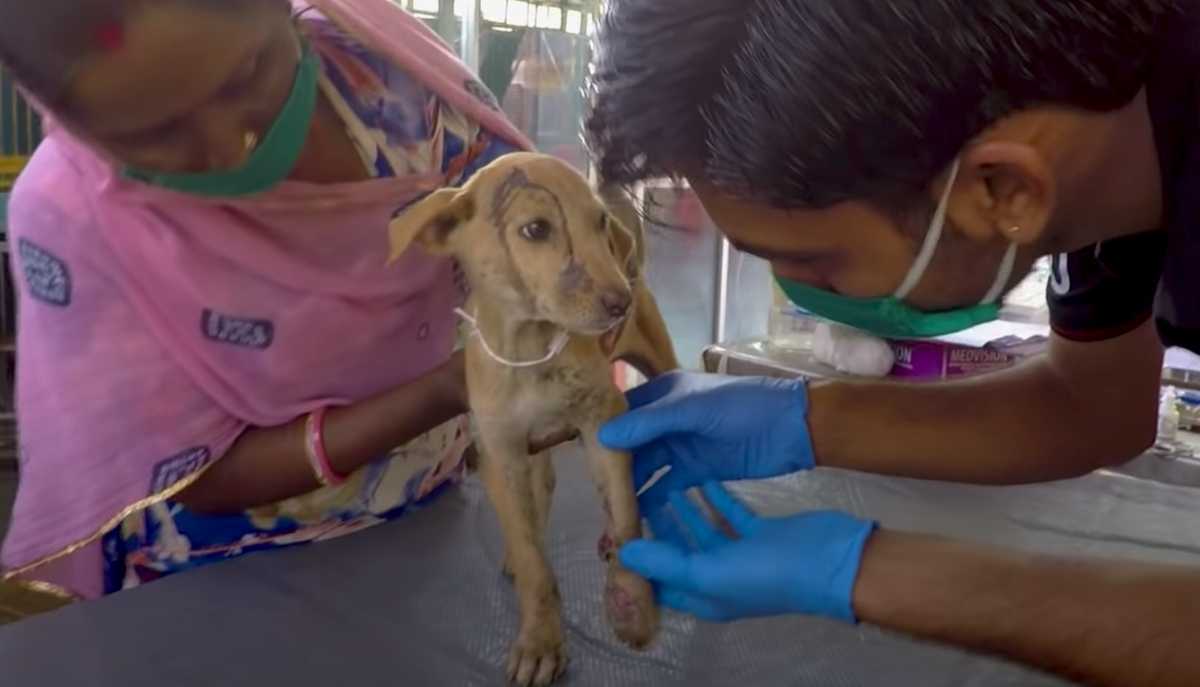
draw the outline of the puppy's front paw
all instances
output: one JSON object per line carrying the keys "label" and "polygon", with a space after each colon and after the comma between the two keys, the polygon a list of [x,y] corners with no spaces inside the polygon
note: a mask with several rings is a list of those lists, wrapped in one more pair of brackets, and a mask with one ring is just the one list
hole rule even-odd
{"label": "puppy's front paw", "polygon": [[645,649],[653,640],[658,631],[659,613],[654,601],[652,588],[646,580],[614,563],[610,567],[605,592],[605,606],[608,619],[619,639],[635,649]]}
{"label": "puppy's front paw", "polygon": [[560,624],[552,621],[523,629],[511,652],[508,667],[508,679],[511,684],[521,687],[545,687],[551,684],[565,672],[567,664],[567,658]]}
{"label": "puppy's front paw", "polygon": [[597,541],[597,550],[598,556],[602,561],[609,562],[613,559],[617,552],[616,542],[612,535],[606,530]]}
{"label": "puppy's front paw", "polygon": [[511,581],[515,576],[515,569],[511,561],[511,553],[510,555],[506,549],[502,564],[502,574]]}

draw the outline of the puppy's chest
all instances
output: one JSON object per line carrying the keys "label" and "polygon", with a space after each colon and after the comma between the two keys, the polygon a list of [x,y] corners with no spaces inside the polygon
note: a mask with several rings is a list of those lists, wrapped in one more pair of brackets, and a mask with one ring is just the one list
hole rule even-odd
{"label": "puppy's chest", "polygon": [[514,420],[538,424],[550,421],[559,421],[569,424],[591,415],[597,409],[603,406],[608,395],[617,392],[606,374],[574,367],[551,364],[534,370],[525,370],[509,379],[508,389],[509,411]]}

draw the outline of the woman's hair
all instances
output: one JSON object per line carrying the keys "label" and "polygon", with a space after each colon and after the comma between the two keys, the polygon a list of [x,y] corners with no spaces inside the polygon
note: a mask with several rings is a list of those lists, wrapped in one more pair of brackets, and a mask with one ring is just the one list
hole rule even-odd
{"label": "woman's hair", "polygon": [[1181,3],[1177,0],[609,0],[599,33],[591,86],[593,103],[585,130],[603,178],[615,183],[700,172],[727,191],[785,208],[823,207],[854,198],[892,205],[923,189],[973,137],[1007,114],[1041,104],[1108,112],[1128,104],[1140,89],[1161,28]]}
{"label": "woman's hair", "polygon": [[[105,48],[106,30],[119,32],[129,12],[143,3],[131,0],[0,0],[0,65],[9,70],[21,85],[46,105],[52,105],[60,100],[68,86],[72,73],[82,59]],[[168,0],[178,4],[191,4],[209,9],[235,11],[254,3],[288,4],[288,0]]]}

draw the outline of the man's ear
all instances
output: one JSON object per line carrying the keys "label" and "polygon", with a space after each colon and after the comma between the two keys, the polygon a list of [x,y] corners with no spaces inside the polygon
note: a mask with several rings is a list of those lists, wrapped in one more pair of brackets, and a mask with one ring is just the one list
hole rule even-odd
{"label": "man's ear", "polygon": [[963,156],[959,179],[951,200],[949,213],[954,225],[969,237],[982,242],[994,240],[998,236],[1009,242],[1028,245],[1040,238],[1050,222],[1057,201],[1055,179],[1048,164],[1037,149],[1027,144],[991,141],[972,146]]}
{"label": "man's ear", "polygon": [[456,229],[474,216],[474,203],[470,193],[461,189],[445,188],[437,191],[405,209],[390,222],[389,231],[391,248],[389,263],[399,259],[415,241],[426,251],[435,255],[448,255],[454,252],[452,243]]}

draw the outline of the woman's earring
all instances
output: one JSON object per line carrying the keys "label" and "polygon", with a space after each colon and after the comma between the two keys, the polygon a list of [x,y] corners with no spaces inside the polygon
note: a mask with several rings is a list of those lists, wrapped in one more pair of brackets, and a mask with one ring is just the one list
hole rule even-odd
{"label": "woman's earring", "polygon": [[258,134],[252,131],[247,131],[244,135],[243,143],[245,151],[250,152],[254,151],[258,147],[259,139]]}

